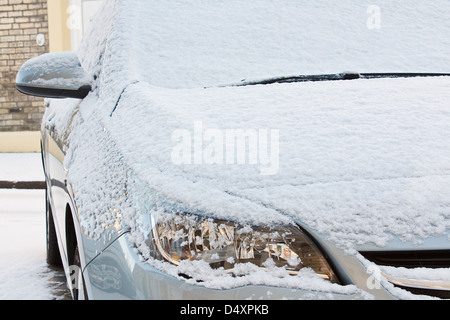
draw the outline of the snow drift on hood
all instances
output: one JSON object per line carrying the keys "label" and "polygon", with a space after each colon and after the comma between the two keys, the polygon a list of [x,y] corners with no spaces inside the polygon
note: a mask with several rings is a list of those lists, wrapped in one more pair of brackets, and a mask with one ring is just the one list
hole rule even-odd
{"label": "snow drift on hood", "polygon": [[[448,78],[423,79],[416,78],[285,84],[281,85],[178,90],[154,88],[142,83],[130,86],[124,94],[107,127],[126,161],[141,179],[169,200],[191,210],[199,210],[218,217],[256,224],[271,224],[299,220],[329,237],[337,243],[346,246],[370,242],[383,246],[395,235],[404,240],[420,241],[425,237],[444,233],[450,226],[450,112],[448,108],[450,97]],[[245,129],[247,133],[275,130],[279,132],[279,148],[276,171],[269,175],[261,175],[262,162],[250,163],[250,141],[246,148],[247,161],[239,163],[235,158],[234,164],[227,161],[226,133],[228,129]],[[188,138],[188,156],[185,162],[176,160],[183,137]],[[195,149],[202,138],[203,157],[196,160]],[[206,159],[210,154],[218,152],[220,147],[220,152],[214,163]]]}

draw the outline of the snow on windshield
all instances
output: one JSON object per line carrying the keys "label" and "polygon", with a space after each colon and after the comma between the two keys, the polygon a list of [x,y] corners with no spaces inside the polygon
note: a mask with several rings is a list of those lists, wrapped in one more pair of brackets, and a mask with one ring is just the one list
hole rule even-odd
{"label": "snow on windshield", "polygon": [[448,19],[450,4],[444,0],[430,2],[418,1],[377,1],[376,6],[370,1],[293,1],[271,0],[245,1],[146,1],[118,1],[116,9],[117,13],[109,45],[124,51],[121,55],[115,50],[112,65],[116,71],[118,66],[128,73],[130,78],[148,81],[151,85],[174,88],[184,88],[210,86],[239,82],[243,79],[256,79],[280,76],[304,74],[336,73],[345,71],[368,72],[448,72],[450,67],[450,26]]}

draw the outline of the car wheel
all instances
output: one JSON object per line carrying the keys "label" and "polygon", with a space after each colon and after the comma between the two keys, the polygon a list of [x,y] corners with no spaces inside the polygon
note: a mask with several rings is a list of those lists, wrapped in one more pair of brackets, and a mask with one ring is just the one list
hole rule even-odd
{"label": "car wheel", "polygon": [[45,192],[46,196],[46,243],[47,263],[51,266],[55,267],[60,268],[62,267],[62,263],[60,255],[55,226],[50,204],[48,198],[48,194],[47,187]]}

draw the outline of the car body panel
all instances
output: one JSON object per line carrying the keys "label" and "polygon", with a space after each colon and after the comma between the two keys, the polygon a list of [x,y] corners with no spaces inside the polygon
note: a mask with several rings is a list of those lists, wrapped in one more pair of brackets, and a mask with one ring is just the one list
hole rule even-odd
{"label": "car body panel", "polygon": [[[106,152],[112,153],[111,163],[106,163],[105,168],[95,167],[91,170],[103,172],[122,172],[123,187],[116,185],[119,190],[125,191],[137,199],[143,200],[151,195],[144,190],[148,187],[144,181],[142,186],[131,184],[137,181],[130,178],[130,172],[136,173],[133,168],[133,164],[124,161],[123,152],[118,147],[117,135],[109,130],[110,125],[106,122],[123,112],[123,105],[119,104],[115,114],[99,121],[98,115],[86,112],[87,104],[83,101],[84,105],[69,109],[72,113],[65,128],[56,126],[52,132],[51,125],[44,126],[43,134],[46,175],[51,187],[51,203],[59,233],[62,255],[67,256],[65,242],[66,209],[68,204],[77,224],[77,239],[82,247],[83,261],[85,268],[85,279],[91,279],[98,286],[94,288],[92,283],[87,285],[90,297],[127,298],[133,297],[154,298],[153,293],[147,292],[145,288],[135,288],[136,283],[148,283],[157,282],[157,287],[165,286],[166,282],[175,284],[166,286],[164,298],[179,294],[173,289],[179,287],[182,280],[167,276],[161,277],[161,273],[150,266],[148,268],[139,263],[142,273],[135,274],[129,270],[121,276],[122,286],[126,293],[122,296],[120,291],[110,289],[119,284],[110,278],[106,283],[111,283],[103,288],[95,281],[102,278],[93,274],[103,271],[114,276],[117,272],[110,270],[123,270],[117,267],[107,271],[105,260],[112,262],[113,257],[127,257],[125,261],[114,261],[120,266],[128,266],[133,259],[139,259],[136,254],[128,252],[124,247],[133,247],[122,239],[122,235],[129,232],[127,224],[114,227],[105,225],[93,233],[93,227],[99,228],[97,224],[86,225],[83,221],[96,218],[79,211],[76,198],[78,194],[77,189],[81,186],[77,180],[70,180],[70,171],[65,166],[74,158],[66,159],[69,148],[70,134],[73,125],[78,125],[82,122],[97,126],[95,131],[100,139],[98,146],[99,155],[92,157],[86,153],[86,162],[95,164],[94,158],[106,156]],[[351,283],[358,284],[359,289],[365,286],[368,293],[372,291],[366,286],[371,276],[366,270],[366,267],[354,257],[345,253],[334,244],[327,240],[330,236],[313,229],[309,229],[310,233],[315,235],[322,247],[327,249],[337,268],[345,272]],[[416,250],[422,248],[434,249],[447,248],[448,242],[446,234],[439,237],[425,238],[424,242],[417,244],[411,244],[395,238],[386,245],[382,246],[369,243],[355,247],[355,250]],[[239,288],[228,290],[224,293],[213,290],[213,295],[207,287],[198,290],[190,288],[187,296],[201,298],[206,296],[227,297],[243,297],[268,288],[262,287],[252,287],[251,289]],[[53,114],[58,112],[58,106],[64,102],[51,100],[49,108],[44,120],[52,122]],[[376,288],[375,295],[383,299],[389,299],[394,297],[384,289]],[[292,296],[296,298],[306,297],[316,292],[301,290]],[[349,296],[337,294],[342,298],[361,298],[361,295]],[[58,130],[65,132],[65,138],[57,135]],[[308,223],[298,220],[300,224],[308,229]],[[104,202],[100,199],[96,205],[100,205]],[[280,294],[284,294],[286,290],[280,289]],[[76,128],[79,132],[87,128]],[[151,276],[142,271],[143,270],[150,272]],[[107,150],[101,148],[108,144]],[[153,275],[158,279],[153,281]],[[140,159],[135,159],[137,164]],[[122,103],[126,101],[126,95]],[[118,167],[112,168],[120,163]],[[71,184],[75,182],[75,187]],[[81,188],[81,192],[86,192]],[[126,184],[127,188],[123,189]]]}
{"label": "car body panel", "polygon": [[[181,300],[255,300],[259,299],[268,300],[311,300],[318,299],[349,300],[372,299],[372,295],[367,295],[363,290],[350,294],[346,294],[307,289],[299,289],[257,285],[250,285],[221,290],[204,287],[201,283],[197,284],[188,283],[181,278],[177,278],[159,270],[146,263],[142,262],[130,245],[127,239],[128,234],[124,234],[89,264],[85,271],[86,275],[90,282],[88,295],[97,296],[112,300],[117,299],[156,299]],[[396,299],[381,287],[374,290],[365,289],[379,299],[387,300]],[[346,264],[353,264],[354,271],[350,269],[356,282],[366,282],[368,278],[358,279],[363,267],[358,263],[353,261]]]}
{"label": "car body panel", "polygon": [[[144,78],[137,65],[139,50],[127,53],[123,48],[143,49],[126,36],[130,20],[149,2],[137,1],[128,14],[123,8],[130,6],[128,1],[107,1],[98,19],[100,27],[89,30],[79,53],[83,67],[94,76],[92,91],[85,99],[48,100],[42,127],[43,158],[50,203],[55,220],[61,254],[66,272],[70,267],[67,240],[68,222],[73,221],[89,299],[211,299],[280,298],[393,299],[398,293],[389,283],[374,277],[369,263],[359,256],[358,251],[449,249],[449,237],[447,201],[448,165],[445,161],[448,134],[448,78],[353,80],[342,82],[292,83],[243,87],[228,86],[214,87],[194,85],[188,88],[162,88]],[[297,223],[309,231],[345,279],[344,286],[355,286],[356,290],[349,295],[312,289],[249,285],[220,290],[193,283],[159,269],[148,258],[145,245],[152,223],[151,214],[165,206],[247,224],[268,224]],[[293,165],[274,177],[263,177],[255,166],[234,164],[215,167],[195,163],[179,166],[172,161],[173,141],[171,135],[178,129],[195,133],[196,122],[213,129],[280,129],[286,144],[280,153],[282,164]],[[433,206],[433,221],[427,220],[427,205]],[[432,179],[439,178],[443,187],[438,193]],[[389,165],[378,168],[376,159],[386,160]],[[397,133],[412,134],[417,140],[405,138]],[[415,215],[409,212],[416,207],[422,210]],[[209,73],[208,77],[221,79],[220,75]],[[144,20],[136,25],[137,30],[146,24]],[[423,148],[413,149],[418,140]],[[322,161],[328,156],[334,159],[330,162]],[[431,199],[420,197],[422,191]],[[421,182],[432,189],[421,188]],[[183,74],[184,79],[195,75]]]}
{"label": "car body panel", "polygon": [[[123,112],[121,103],[118,105],[117,114],[98,122],[98,115],[86,112],[86,103],[70,109],[71,114],[66,122],[67,127],[52,127],[53,114],[58,114],[58,107],[65,102],[51,100],[44,119],[43,132],[44,157],[46,177],[49,182],[50,199],[58,230],[61,253],[64,258],[65,268],[70,267],[67,259],[65,231],[68,205],[76,223],[77,238],[82,250],[85,277],[87,282],[88,294],[91,298],[155,298],[154,292],[143,287],[137,287],[136,283],[145,283],[152,287],[164,288],[164,298],[179,296],[180,292],[174,289],[182,287],[183,280],[169,276],[151,266],[145,266],[123,235],[129,233],[128,226],[121,221],[118,226],[105,225],[92,234],[92,227],[100,227],[96,224],[86,225],[84,221],[94,218],[79,210],[76,198],[78,194],[77,189],[81,186],[76,179],[74,188],[67,166],[74,158],[67,159],[72,126],[79,125],[80,121],[92,125],[96,123],[97,129],[93,131],[101,138],[97,144],[100,158],[107,155],[102,152],[109,152],[113,154],[112,159],[104,168],[95,167],[91,170],[122,172],[123,185],[115,187],[138,199],[144,200],[149,194],[144,190],[148,187],[144,181],[142,186],[131,184],[137,181],[130,178],[130,172],[136,173],[133,168],[133,164],[127,163],[122,156],[123,150],[118,149],[117,135],[108,130],[109,125],[106,121]],[[296,221],[310,231],[319,242],[322,248],[326,249],[333,261],[336,268],[345,273],[350,282],[382,299],[394,298],[383,286],[375,287],[375,290],[367,287],[371,276],[366,267],[353,256],[346,253],[327,240],[330,236],[308,227],[308,223],[298,220]],[[387,245],[382,246],[369,243],[355,247],[355,251],[364,250],[387,250],[448,249],[448,239],[446,234],[439,237],[430,237],[417,244],[408,243],[394,237]],[[230,298],[240,298],[259,293],[269,287],[251,286],[222,291],[200,288],[196,285],[187,285],[189,288],[186,297],[201,299],[205,297]],[[292,293],[291,298],[303,298],[314,296],[318,298],[327,294],[306,290],[293,290],[277,289],[272,298],[283,296],[288,292]],[[365,298],[362,294],[350,295],[330,294],[334,298]],[[103,288],[98,281],[102,278],[98,273],[104,272],[113,279],[106,279]],[[87,163],[95,164],[88,154],[85,154]],[[121,281],[113,280],[118,271]],[[133,272],[135,265],[139,265],[138,273]],[[124,261],[116,260],[126,256]],[[101,148],[108,144],[107,150]],[[76,128],[81,131],[87,128]],[[57,135],[61,131],[65,135]],[[120,163],[118,167],[112,168]],[[86,192],[81,188],[81,192]]]}
{"label": "car body panel", "polygon": [[[75,223],[75,229],[77,241],[81,249],[83,265],[86,265],[102,251],[106,247],[119,236],[120,231],[115,235],[110,235],[104,238],[100,241],[94,241],[84,226],[83,217],[80,215],[76,201],[76,191],[68,178],[68,170],[65,163],[67,160],[67,151],[70,145],[69,138],[73,122],[80,114],[81,117],[80,106],[81,100],[76,99],[65,99],[63,100],[47,100],[46,111],[44,115],[42,129],[42,140],[44,168],[48,191],[49,199],[54,218],[56,230],[58,234],[59,246],[64,266],[69,267],[68,261],[67,242],[68,214],[71,214],[73,223]],[[58,115],[67,118],[63,126],[59,127],[55,125],[54,120]],[[61,104],[68,104],[68,100],[70,100],[70,110],[66,113],[59,111]],[[84,243],[89,243],[85,247]]]}

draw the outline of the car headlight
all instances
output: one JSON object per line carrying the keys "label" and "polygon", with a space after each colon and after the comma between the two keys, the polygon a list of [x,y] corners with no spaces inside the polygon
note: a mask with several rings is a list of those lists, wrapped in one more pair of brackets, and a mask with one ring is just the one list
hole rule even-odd
{"label": "car headlight", "polygon": [[222,268],[231,273],[236,265],[242,263],[252,263],[263,268],[269,264],[284,268],[295,276],[302,268],[310,268],[323,278],[337,284],[338,279],[320,250],[310,238],[299,228],[295,226],[281,226],[267,227],[245,226],[228,221],[214,219],[192,214],[173,214],[153,224],[152,232],[155,249],[153,253],[154,258],[167,261],[177,266],[184,260],[202,260],[208,262],[212,268]]}

